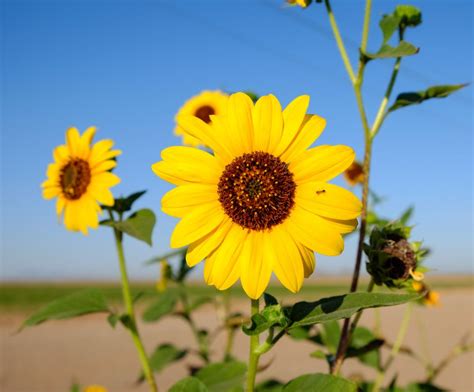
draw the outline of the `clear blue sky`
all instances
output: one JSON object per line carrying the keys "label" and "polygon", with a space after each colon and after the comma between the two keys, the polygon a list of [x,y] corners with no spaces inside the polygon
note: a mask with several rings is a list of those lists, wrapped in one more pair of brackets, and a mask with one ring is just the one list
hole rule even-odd
{"label": "clear blue sky", "polygon": [[[168,249],[168,240],[176,221],[160,212],[160,198],[170,186],[154,176],[150,169],[164,147],[181,142],[173,135],[173,118],[180,105],[189,97],[205,89],[252,90],[259,94],[275,93],[284,105],[299,94],[311,94],[310,110],[327,118],[328,125],[320,141],[326,144],[348,144],[362,155],[362,135],[354,97],[330,32],[328,20],[323,7],[317,4],[306,10],[282,7],[283,0],[269,1],[15,1],[3,0],[2,5],[2,136],[1,140],[2,220],[2,275],[4,279],[116,278],[118,274],[112,235],[105,227],[93,232],[87,237],[67,231],[57,223],[53,202],[42,200],[40,188],[53,147],[63,142],[65,129],[73,124],[81,129],[93,124],[99,128],[98,138],[113,138],[123,151],[117,171],[123,182],[115,189],[116,195],[149,189],[137,206],[153,208],[158,216],[153,249],[131,238],[125,245],[133,278],[155,278],[156,269],[142,266],[144,260]],[[429,265],[440,273],[472,272],[472,86],[454,96],[398,111],[388,118],[375,143],[372,187],[387,198],[380,211],[387,216],[395,216],[408,205],[416,205],[414,237],[424,240],[433,250]],[[468,1],[447,1],[411,2],[423,8],[423,25],[407,34],[407,39],[422,48],[420,54],[404,60],[395,92],[419,90],[434,84],[472,82],[472,2]],[[363,3],[355,1],[334,1],[334,10],[355,62],[362,21]],[[369,63],[364,91],[369,114],[373,118],[390,72],[391,60]],[[351,271],[355,248],[353,238],[348,240],[344,254],[338,258],[319,257],[317,271],[324,273]],[[381,38],[377,21],[383,13],[393,11],[396,1],[374,1],[369,48],[376,51]]]}

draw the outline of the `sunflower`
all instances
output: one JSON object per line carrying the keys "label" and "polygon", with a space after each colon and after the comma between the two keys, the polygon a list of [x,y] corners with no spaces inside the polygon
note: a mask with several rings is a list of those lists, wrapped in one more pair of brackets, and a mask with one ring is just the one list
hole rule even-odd
{"label": "sunflower", "polygon": [[[199,94],[189,99],[181,108],[178,112],[176,118],[183,115],[191,115],[197,117],[206,123],[210,124],[212,115],[222,115],[226,113],[227,105],[228,95],[220,91],[204,91]],[[190,134],[178,124],[175,129],[175,134],[182,136],[184,144],[194,146],[202,145],[203,142]]]}
{"label": "sunflower", "polygon": [[364,180],[364,172],[363,167],[359,162],[355,161],[344,171],[343,176],[345,177],[344,178],[350,186],[354,186],[358,184],[363,184]]}
{"label": "sunflower", "polygon": [[315,265],[314,251],[324,255],[339,255],[344,249],[342,234],[354,231],[362,204],[350,191],[326,182],[345,170],[354,160],[354,150],[343,145],[333,146],[324,145],[308,149],[323,131],[326,121],[319,116],[306,114],[309,103],[309,96],[299,96],[282,111],[279,101],[272,95],[261,97],[255,105],[246,94],[237,93],[230,96],[226,116],[212,116],[213,127],[193,116],[178,116],[178,123],[186,132],[203,141],[212,150],[213,154],[195,148],[182,146],[165,148],[161,154],[162,160],[151,166],[155,174],[178,186],[163,196],[162,208],[165,213],[181,219],[171,236],[171,248],[188,246],[186,259],[190,268],[205,259],[204,276],[207,283],[221,290],[227,289],[239,279],[247,295],[254,299],[258,299],[268,285],[272,271],[287,289],[295,293],[301,288],[303,280],[313,272]]}
{"label": "sunflower", "polygon": [[98,228],[98,214],[102,212],[99,203],[111,207],[114,203],[114,198],[109,188],[118,184],[121,180],[115,175],[109,171],[116,166],[115,157],[122,153],[118,150],[111,150],[114,143],[110,140],[103,140],[91,145],[96,129],[95,127],[90,127],[81,136],[76,128],[69,128],[66,133],[66,144],[56,147],[53,152],[54,163],[48,165],[47,172],[47,180],[42,183],[43,195],[45,199],[57,198],[56,211],[60,218],[64,211],[64,223],[67,229],[81,232],[87,236],[88,228]]}
{"label": "sunflower", "polygon": [[84,392],[107,392],[107,389],[105,387],[98,385],[90,385],[85,388]]}

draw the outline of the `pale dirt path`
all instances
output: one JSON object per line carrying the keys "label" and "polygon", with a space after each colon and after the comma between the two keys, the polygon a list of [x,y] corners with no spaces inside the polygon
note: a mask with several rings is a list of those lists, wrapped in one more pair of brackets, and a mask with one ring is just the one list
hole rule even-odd
{"label": "pale dirt path", "polygon": [[[110,392],[132,392],[147,391],[146,385],[136,386],[134,380],[138,371],[138,364],[133,346],[125,331],[119,327],[112,331],[102,316],[93,315],[71,320],[49,322],[37,327],[27,329],[16,335],[12,335],[24,316],[3,314],[0,318],[1,357],[0,368],[0,392],[67,392],[73,379],[83,384],[95,383],[107,386]],[[405,344],[418,352],[421,350],[420,335],[416,320],[423,320],[426,330],[424,334],[432,358],[438,362],[461,337],[465,332],[474,327],[473,290],[442,292],[443,306],[435,309],[417,308]],[[310,358],[308,354],[316,348],[311,345],[284,338],[272,352],[263,357],[263,363],[273,359],[272,365],[258,376],[262,379],[274,377],[284,381],[301,374],[327,370],[323,361]],[[170,342],[182,347],[195,347],[187,326],[184,322],[175,318],[168,318],[157,324],[145,324],[139,325],[149,350],[156,344]],[[474,391],[474,353],[469,353],[455,360],[439,377],[438,384],[455,391],[466,392]],[[163,392],[177,380],[186,375],[186,365],[199,364],[199,359],[188,356],[184,362],[170,366],[157,378]],[[399,375],[401,385],[422,376],[422,368],[416,361],[405,356],[399,356],[394,367]],[[402,317],[403,307],[382,310],[383,328],[388,338],[393,341]],[[204,307],[197,313],[197,322],[204,326],[213,326],[216,322],[212,307]],[[372,370],[357,363],[353,360],[348,360],[343,369],[344,374],[361,373],[369,376],[373,374]],[[247,356],[247,338],[240,333],[236,340],[235,351],[240,359],[245,360]],[[218,358],[223,346],[223,337],[219,336],[213,347]],[[368,311],[361,323],[371,325],[373,312]],[[240,300],[235,306],[236,310],[246,310],[247,304]]]}

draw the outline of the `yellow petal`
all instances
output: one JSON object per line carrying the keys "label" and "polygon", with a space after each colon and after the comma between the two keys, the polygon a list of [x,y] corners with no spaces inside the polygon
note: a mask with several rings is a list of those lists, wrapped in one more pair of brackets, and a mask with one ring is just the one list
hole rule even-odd
{"label": "yellow petal", "polygon": [[96,165],[91,171],[92,174],[97,174],[99,173],[108,171],[117,166],[117,161],[113,160],[106,160]]}
{"label": "yellow petal", "polygon": [[357,219],[343,220],[329,218],[322,216],[318,216],[318,218],[322,219],[325,224],[327,224],[333,228],[333,229],[342,234],[345,234],[353,232],[357,227],[358,223]]}
{"label": "yellow petal", "polygon": [[230,219],[224,219],[224,221],[214,230],[199,240],[192,243],[188,247],[186,255],[186,259],[188,266],[192,267],[196,265],[204,259],[209,255],[220,245],[230,229],[233,223]]}
{"label": "yellow petal", "polygon": [[92,168],[98,163],[102,161],[110,158],[111,157],[106,158],[107,155],[110,149],[113,147],[114,143],[111,139],[105,139],[99,141],[92,146],[89,156],[89,163]]}
{"label": "yellow petal", "polygon": [[241,281],[242,286],[248,297],[254,299],[258,299],[266,289],[270,280],[272,270],[271,267],[271,262],[268,261],[262,247],[263,237],[266,233],[253,231],[248,233],[247,239],[245,241],[240,255]]}
{"label": "yellow petal", "polygon": [[195,209],[178,223],[171,236],[171,248],[179,248],[190,244],[200,239],[220,225],[226,216],[223,211],[220,203],[217,201],[213,203],[208,203]]}
{"label": "yellow petal", "polygon": [[96,174],[92,176],[90,186],[106,187],[109,188],[114,186],[120,183],[121,182],[120,178],[116,175],[112,173],[108,172],[104,172],[102,173]]}
{"label": "yellow petal", "polygon": [[322,224],[320,220],[315,219],[315,215],[296,205],[290,215],[285,221],[284,224],[289,232],[295,240],[301,243],[310,249],[318,253],[329,256],[335,256],[341,254],[344,248],[344,243],[341,235],[328,225]]}
{"label": "yellow petal", "polygon": [[253,106],[253,102],[247,94],[239,92],[231,95],[228,101],[227,114],[227,118],[231,133],[240,137],[240,141],[243,148],[243,152],[252,152],[253,125],[252,116]]}
{"label": "yellow petal", "polygon": [[[232,156],[230,153],[228,148],[226,148],[225,144],[219,141],[219,136],[216,131],[215,133],[210,125],[206,123],[200,119],[191,115],[179,115],[176,119],[179,126],[185,130],[185,132],[196,138],[201,141],[212,150],[216,152],[220,156],[226,157],[228,160],[232,160]],[[225,136],[222,134],[221,138]]]}
{"label": "yellow petal", "polygon": [[308,150],[298,156],[290,163],[289,168],[295,177],[295,182],[298,184],[311,181],[327,181],[335,177],[344,171],[348,167],[349,167],[355,158],[355,154],[352,148],[343,145],[331,146],[323,145]]}
{"label": "yellow petal", "polygon": [[315,214],[330,218],[342,220],[350,220],[360,216],[362,205],[359,199],[351,192],[339,186],[322,182],[315,181],[297,185],[295,200],[297,204]]}
{"label": "yellow petal", "polygon": [[220,290],[226,290],[237,281],[241,273],[240,256],[242,250],[243,244],[246,240],[247,235],[247,231],[235,224],[232,224],[231,228],[220,245],[215,251],[213,255],[214,259],[214,264],[212,270],[212,275],[211,280],[213,285]]}
{"label": "yellow petal", "polygon": [[186,184],[177,187],[166,193],[161,200],[162,209],[166,214],[177,217],[182,217],[191,212],[195,208],[202,204],[218,200],[217,187],[216,185],[199,184]]}
{"label": "yellow petal", "polygon": [[271,260],[274,272],[279,281],[289,290],[294,293],[298,292],[302,285],[304,277],[303,260],[294,240],[287,232],[284,225],[280,225],[273,228],[270,233],[266,233],[264,240],[266,257]]}
{"label": "yellow petal", "polygon": [[268,95],[260,98],[257,102],[253,111],[254,140],[253,147],[256,151],[272,152],[280,141],[283,127],[283,120],[280,103],[274,95]]}
{"label": "yellow petal", "polygon": [[160,177],[173,183],[198,183],[217,184],[222,173],[223,169],[216,158],[208,153],[191,147],[178,146],[176,147],[169,147],[162,151],[163,161],[155,163],[152,167],[153,172]]}
{"label": "yellow petal", "polygon": [[302,244],[298,242],[296,242],[297,245],[300,252],[300,254],[303,260],[304,276],[306,278],[308,278],[314,271],[316,262],[315,261],[315,256],[313,251]]}
{"label": "yellow petal", "polygon": [[59,217],[62,213],[64,209],[66,203],[66,199],[65,199],[62,197],[58,197],[56,203],[56,212]]}
{"label": "yellow petal", "polygon": [[307,150],[316,139],[320,136],[324,129],[326,125],[326,120],[323,118],[316,115],[306,115],[304,120],[295,138],[286,150],[282,154],[280,157],[284,162],[290,162],[300,154]]}
{"label": "yellow petal", "polygon": [[42,193],[44,199],[48,200],[58,196],[61,194],[61,188],[56,186],[57,187],[48,187],[44,188]]}
{"label": "yellow petal", "polygon": [[274,154],[278,156],[284,152],[295,138],[305,118],[306,112],[309,105],[310,97],[306,95],[302,95],[293,100],[283,111],[283,133],[280,141],[274,152]]}
{"label": "yellow petal", "polygon": [[91,145],[96,132],[96,127],[92,126],[88,128],[87,128],[83,134],[81,138],[84,146],[89,146]]}
{"label": "yellow petal", "polygon": [[89,185],[87,192],[93,199],[102,204],[106,206],[113,206],[114,204],[114,197],[111,191],[107,187],[94,185],[96,186]]}
{"label": "yellow petal", "polygon": [[69,151],[66,145],[60,145],[53,150],[53,157],[56,162],[61,165],[67,162],[70,158]]}
{"label": "yellow petal", "polygon": [[66,144],[68,148],[69,152],[69,155],[76,157],[81,155],[82,149],[82,145],[79,132],[76,127],[70,127],[66,132]]}

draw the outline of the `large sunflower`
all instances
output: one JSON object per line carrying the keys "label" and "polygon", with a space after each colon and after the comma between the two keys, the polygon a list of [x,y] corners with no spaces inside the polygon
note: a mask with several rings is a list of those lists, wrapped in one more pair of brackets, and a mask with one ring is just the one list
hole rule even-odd
{"label": "large sunflower", "polygon": [[171,247],[176,248],[189,245],[186,258],[189,267],[205,259],[204,275],[206,282],[222,290],[227,289],[240,278],[243,288],[249,297],[256,299],[263,293],[273,272],[285,287],[294,292],[299,291],[304,278],[313,272],[315,265],[314,251],[326,255],[339,255],[345,246],[341,234],[354,231],[361,208],[361,202],[349,191],[327,182],[345,170],[353,162],[355,154],[351,148],[343,145],[331,146],[325,145],[308,149],[325,128],[325,120],[319,116],[306,114],[309,103],[309,96],[299,96],[282,111],[279,101],[272,95],[261,97],[255,105],[246,94],[236,93],[229,98],[227,116],[213,116],[212,127],[194,116],[179,116],[177,120],[181,127],[211,148],[214,154],[190,147],[168,147],[161,152],[162,160],[152,166],[153,171],[160,177],[178,186],[163,197],[162,208],[165,213],[181,219],[171,237]]}
{"label": "large sunflower", "polygon": [[[206,123],[211,123],[211,115],[222,115],[226,113],[227,107],[228,94],[222,92],[217,90],[218,91],[204,91],[197,95],[191,98],[181,107],[176,116],[176,118],[185,115],[191,115],[197,117]],[[182,136],[184,144],[194,146],[203,145],[202,141],[190,134],[178,124],[175,129],[175,134]]]}
{"label": "large sunflower", "polygon": [[57,198],[56,209],[58,216],[64,215],[64,222],[67,229],[81,232],[87,236],[88,228],[98,228],[98,214],[102,212],[99,203],[111,207],[115,201],[109,188],[117,185],[120,181],[119,177],[109,171],[116,166],[115,157],[122,153],[118,150],[111,150],[114,143],[110,140],[102,140],[92,145],[92,140],[96,131],[95,127],[90,127],[81,136],[76,128],[69,128],[66,133],[66,144],[56,147],[53,152],[54,163],[48,165],[46,181],[42,183],[43,195],[45,199]]}

